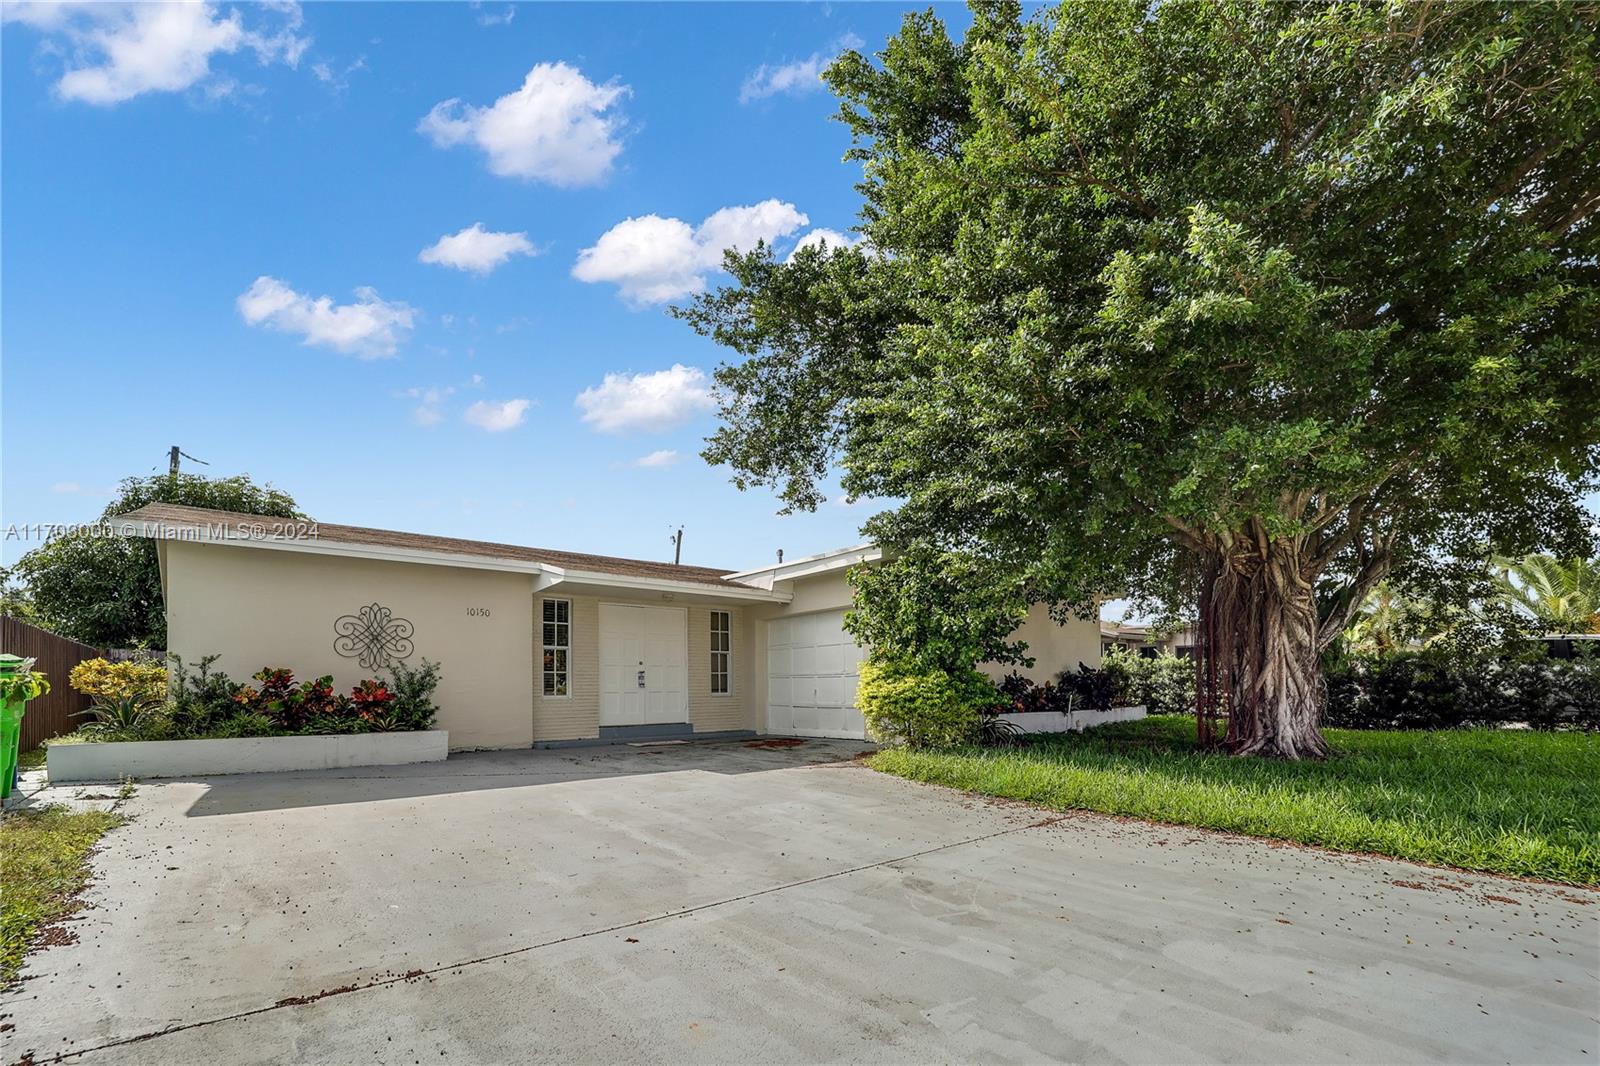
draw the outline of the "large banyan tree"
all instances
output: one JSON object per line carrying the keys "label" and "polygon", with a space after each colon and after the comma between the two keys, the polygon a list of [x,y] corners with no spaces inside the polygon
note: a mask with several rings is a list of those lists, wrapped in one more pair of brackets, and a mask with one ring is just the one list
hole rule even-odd
{"label": "large banyan tree", "polygon": [[719,372],[722,425],[704,451],[742,486],[772,485],[790,508],[814,508],[837,470],[845,493],[891,502],[865,529],[890,550],[891,562],[861,576],[855,630],[881,650],[947,664],[1020,654],[1007,635],[1030,603],[1083,612],[1108,593],[1203,615],[1211,692],[1228,702],[1230,749],[1295,758],[1322,755],[1320,656],[1378,580],[1414,581],[1490,551],[1588,550],[1582,504],[1600,457],[1600,310],[1595,213],[1600,206],[1600,6],[1474,3],[1301,4],[1074,3],[1023,16],[1015,3],[979,4],[959,41],[932,14],[912,15],[874,57],[847,52],[826,72],[863,169],[858,244],[778,256],[766,248],[727,257],[734,283],[676,312],[736,354]]}

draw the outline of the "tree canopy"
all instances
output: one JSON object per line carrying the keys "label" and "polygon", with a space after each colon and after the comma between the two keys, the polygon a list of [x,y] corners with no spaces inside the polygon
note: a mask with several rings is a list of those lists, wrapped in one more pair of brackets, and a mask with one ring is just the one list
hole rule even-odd
{"label": "tree canopy", "polygon": [[[81,642],[102,647],[166,647],[166,622],[155,543],[148,540],[109,535],[104,528],[69,530],[24,555],[11,572],[25,584],[36,623]],[[292,496],[270,485],[257,485],[246,474],[216,479],[180,473],[125,479],[101,518],[106,521],[155,501],[275,517],[300,517]]]}
{"label": "tree canopy", "polygon": [[735,484],[773,486],[790,508],[814,508],[835,468],[847,494],[898,501],[865,526],[892,558],[859,577],[855,633],[882,651],[950,664],[1024,654],[1007,636],[1030,602],[1089,613],[1104,594],[1208,615],[1233,712],[1234,749],[1294,756],[1322,752],[1317,657],[1386,575],[1400,587],[1482,570],[1487,550],[1593,554],[1581,504],[1600,458],[1600,295],[1595,216],[1600,203],[1600,93],[1595,93],[1600,4],[1064,4],[1024,16],[1016,3],[976,3],[970,30],[958,41],[932,13],[913,14],[874,57],[847,52],[826,72],[863,169],[858,245],[804,249],[782,262],[767,247],[726,258],[735,282],[676,313],[736,353],[717,373],[723,423],[703,454],[732,468]]}

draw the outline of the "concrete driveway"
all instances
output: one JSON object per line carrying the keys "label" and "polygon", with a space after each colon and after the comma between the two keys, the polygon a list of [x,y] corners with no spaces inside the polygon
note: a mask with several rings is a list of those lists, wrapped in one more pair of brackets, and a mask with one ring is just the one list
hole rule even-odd
{"label": "concrete driveway", "polygon": [[32,957],[22,985],[1,1002],[6,1060],[168,1063],[650,1061],[1600,1062],[1600,908],[1595,895],[1081,814],[1061,818],[882,776],[849,761],[857,746],[814,741],[787,750],[728,744],[464,755],[432,766],[242,776],[140,786],[127,808],[136,820],[108,836],[76,941]]}

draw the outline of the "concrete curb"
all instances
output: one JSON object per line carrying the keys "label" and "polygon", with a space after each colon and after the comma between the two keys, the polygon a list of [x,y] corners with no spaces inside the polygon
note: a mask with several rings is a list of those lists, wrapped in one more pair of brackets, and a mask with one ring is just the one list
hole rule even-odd
{"label": "concrete curb", "polygon": [[47,749],[48,778],[52,785],[85,782],[113,782],[125,778],[163,778],[420,763],[446,760],[448,753],[448,730],[432,730],[350,735],[299,736],[50,745]]}

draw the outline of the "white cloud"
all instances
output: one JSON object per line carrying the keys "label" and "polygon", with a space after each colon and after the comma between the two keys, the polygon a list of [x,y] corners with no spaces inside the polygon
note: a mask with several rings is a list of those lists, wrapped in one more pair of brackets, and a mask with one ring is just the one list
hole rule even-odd
{"label": "white cloud", "polygon": [[586,389],[576,397],[575,403],[582,412],[582,420],[600,431],[611,432],[634,430],[659,431],[684,422],[714,407],[709,378],[698,368],[675,364],[669,369],[646,374],[607,373],[600,385]]}
{"label": "white cloud", "polygon": [[503,402],[478,401],[467,408],[464,414],[465,421],[490,432],[502,432],[513,428],[523,423],[530,401],[526,399],[514,399]]}
{"label": "white cloud", "polygon": [[303,19],[298,3],[280,2],[249,7],[253,22],[247,24],[240,8],[229,8],[225,15],[211,3],[7,3],[0,6],[0,19],[27,24],[53,36],[49,47],[66,58],[66,68],[54,88],[63,99],[109,106],[148,92],[178,92],[200,84],[212,96],[227,95],[235,86],[230,78],[212,78],[211,57],[251,49],[262,65],[279,62],[295,67],[311,40],[298,34]]}
{"label": "white cloud", "polygon": [[584,282],[612,282],[618,285],[624,298],[635,305],[664,302],[702,291],[706,284],[705,272],[719,268],[725,249],[750,250],[761,240],[769,243],[806,225],[810,219],[791,204],[771,198],[755,205],[722,208],[692,228],[680,219],[649,215],[623,220],[605,233],[592,246],[582,250],[571,274]]}
{"label": "white cloud", "polygon": [[114,495],[113,489],[88,486],[76,481],[62,481],[54,483],[50,487],[49,492],[53,494],[70,495],[79,495],[95,497],[102,497]]}
{"label": "white cloud", "polygon": [[469,7],[478,12],[477,21],[480,26],[487,27],[510,24],[514,20],[517,10],[514,4],[507,4],[499,15],[484,10],[483,5],[479,0],[473,0]]}
{"label": "white cloud", "polygon": [[799,251],[804,248],[818,246],[833,250],[852,247],[858,243],[860,239],[831,229],[818,227],[802,236],[786,258],[785,262],[792,262]]}
{"label": "white cloud", "polygon": [[650,453],[635,460],[633,465],[643,468],[664,468],[674,465],[678,460],[679,456],[677,450],[667,449],[662,449]]}
{"label": "white cloud", "polygon": [[415,310],[404,303],[384,301],[372,287],[356,288],[356,302],[337,306],[328,295],[315,298],[295,291],[278,278],[262,275],[235,302],[246,324],[303,335],[305,345],[323,345],[368,359],[392,355],[403,338],[413,327]]}
{"label": "white cloud", "polygon": [[485,108],[464,103],[455,98],[438,103],[416,127],[440,148],[471,143],[487,154],[489,169],[496,175],[542,181],[563,187],[594,184],[605,178],[621,148],[622,119],[612,108],[631,90],[615,83],[596,85],[575,68],[559,62],[538,64],[529,71],[522,86]]}
{"label": "white cloud", "polygon": [[524,232],[498,232],[485,230],[480,222],[453,235],[442,236],[433,244],[419,253],[419,261],[486,275],[515,255],[536,255],[537,251]]}
{"label": "white cloud", "polygon": [[763,64],[747,77],[741,87],[740,102],[746,104],[780,94],[797,95],[823,89],[821,75],[841,51],[859,47],[862,43],[859,37],[848,34],[834,44],[831,50],[816,52],[805,58],[778,65]]}
{"label": "white cloud", "polygon": [[480,374],[474,374],[460,386],[452,385],[415,386],[398,393],[401,397],[418,401],[412,412],[412,420],[420,426],[438,425],[444,418],[442,405],[460,390],[481,388],[484,380]]}
{"label": "white cloud", "polygon": [[413,421],[422,426],[430,426],[438,424],[444,418],[440,406],[445,399],[454,394],[456,390],[454,386],[414,387],[405,391],[404,396],[420,401],[412,411]]}
{"label": "white cloud", "polygon": [[349,89],[350,77],[354,73],[368,69],[365,56],[359,56],[352,62],[340,69],[336,69],[329,63],[322,60],[311,65],[311,72],[316,79],[335,93],[342,93]]}

